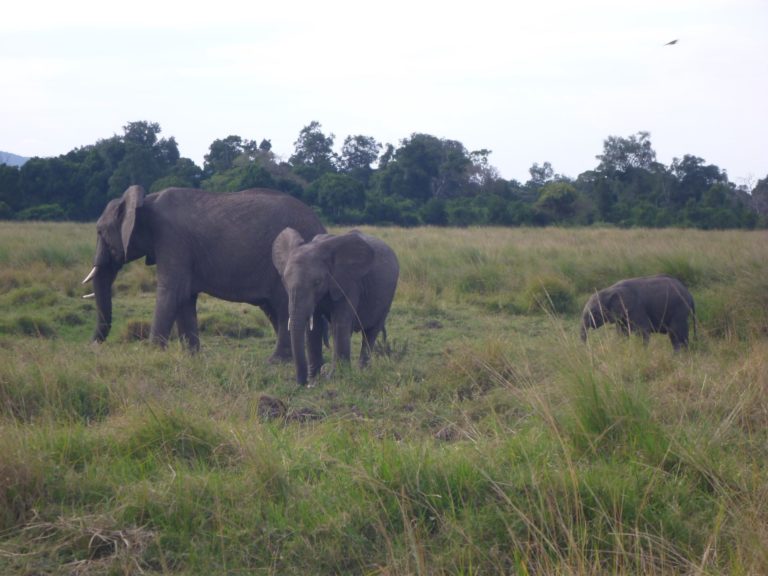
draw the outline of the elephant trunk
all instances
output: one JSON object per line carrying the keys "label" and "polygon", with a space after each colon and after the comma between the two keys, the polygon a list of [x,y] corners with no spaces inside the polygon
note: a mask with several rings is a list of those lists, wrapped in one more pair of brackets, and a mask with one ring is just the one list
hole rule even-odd
{"label": "elephant trunk", "polygon": [[296,371],[296,380],[299,385],[306,385],[308,378],[308,370],[306,353],[305,348],[305,339],[307,324],[312,311],[311,309],[305,313],[292,308],[289,318],[289,327],[293,359]]}
{"label": "elephant trunk", "polygon": [[95,269],[96,271],[93,280],[93,287],[95,296],[97,311],[97,322],[92,339],[95,342],[101,342],[105,340],[110,332],[112,319],[112,286],[116,276],[116,271],[113,270],[111,266],[100,266]]}
{"label": "elephant trunk", "polygon": [[112,319],[112,287],[120,266],[116,265],[105,242],[99,236],[93,269],[83,282],[92,281],[97,310],[97,323],[92,338],[93,342],[101,342],[105,340],[110,332]]}
{"label": "elephant trunk", "polygon": [[296,368],[296,383],[303,385],[307,383],[307,355],[304,346],[305,334],[307,327],[307,322],[305,318],[291,315],[288,326],[291,332],[291,349],[293,353],[293,363]]}
{"label": "elephant trunk", "polygon": [[593,298],[583,310],[581,321],[580,336],[582,341],[586,343],[587,337],[587,333],[590,328],[596,329],[602,326],[605,322],[604,311],[599,302],[595,303]]}

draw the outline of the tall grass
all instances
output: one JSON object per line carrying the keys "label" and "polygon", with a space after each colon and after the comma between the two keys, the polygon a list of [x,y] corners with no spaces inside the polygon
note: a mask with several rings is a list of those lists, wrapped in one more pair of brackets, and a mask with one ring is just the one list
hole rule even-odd
{"label": "tall grass", "polygon": [[[759,574],[768,572],[768,458],[768,266],[763,233],[635,230],[369,229],[395,247],[403,272],[389,322],[387,354],[375,358],[369,370],[343,369],[314,388],[296,388],[291,367],[266,364],[274,340],[268,322],[253,307],[201,298],[202,351],[192,358],[174,342],[162,352],[141,339],[153,307],[154,270],[137,263],[122,271],[115,289],[113,335],[99,347],[88,343],[95,312],[78,281],[89,270],[92,227],[83,225],[1,225],[0,238],[0,573],[70,574],[317,573],[401,574]],[[591,292],[622,277],[663,272],[680,276],[697,299],[700,330],[690,350],[675,355],[665,337],[653,336],[648,348],[607,328],[593,333],[586,346],[577,339],[578,310]],[[23,316],[46,322],[50,333],[19,328]],[[266,395],[285,408],[269,419],[259,407]]]}

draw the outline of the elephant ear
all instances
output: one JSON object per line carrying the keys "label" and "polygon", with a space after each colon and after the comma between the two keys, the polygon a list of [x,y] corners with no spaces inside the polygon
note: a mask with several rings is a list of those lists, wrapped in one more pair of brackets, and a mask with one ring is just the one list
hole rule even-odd
{"label": "elephant ear", "polygon": [[371,270],[374,259],[374,249],[357,233],[348,233],[343,235],[330,238],[324,241],[325,249],[330,251],[330,272],[332,277],[329,287],[330,296],[334,300],[338,300],[354,289],[355,284]]}
{"label": "elephant ear", "polygon": [[274,265],[282,278],[286,266],[292,252],[296,248],[304,244],[304,240],[299,232],[292,228],[286,227],[275,239],[272,246],[272,259]]}
{"label": "elephant ear", "polygon": [[131,239],[135,226],[137,209],[143,205],[145,193],[141,186],[135,185],[128,188],[123,195],[122,200],[122,205],[123,215],[120,229],[123,248],[126,261],[128,258],[128,253]]}

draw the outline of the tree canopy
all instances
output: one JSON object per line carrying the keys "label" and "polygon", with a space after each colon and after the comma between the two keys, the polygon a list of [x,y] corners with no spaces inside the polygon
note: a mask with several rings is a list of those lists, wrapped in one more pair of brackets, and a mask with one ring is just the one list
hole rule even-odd
{"label": "tree canopy", "polygon": [[337,153],[334,134],[326,134],[318,121],[312,121],[300,131],[288,161],[281,161],[272,151],[271,141],[231,135],[212,141],[201,168],[180,154],[174,137],[163,138],[158,123],[139,121],[126,123],[122,133],[53,158],[33,158],[20,167],[0,164],[0,219],[53,219],[94,220],[110,199],[119,196],[129,185],[138,184],[153,192],[173,185],[224,192],[256,187],[272,187],[289,193],[312,205],[328,223],[344,224],[449,225],[583,225],[600,224],[653,227],[746,228],[768,227],[768,176],[751,190],[732,184],[725,171],[695,155],[684,154],[667,166],[657,162],[650,133],[641,131],[630,136],[607,136],[595,167],[571,179],[557,173],[549,161],[532,164],[528,182],[502,179],[491,163],[491,150],[469,151],[458,141],[417,132],[405,137],[397,144],[378,142],[372,135],[347,135]]}

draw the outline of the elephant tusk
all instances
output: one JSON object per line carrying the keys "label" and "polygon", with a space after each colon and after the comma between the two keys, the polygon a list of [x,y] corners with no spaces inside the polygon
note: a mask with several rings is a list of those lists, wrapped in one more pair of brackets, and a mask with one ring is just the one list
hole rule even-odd
{"label": "elephant tusk", "polygon": [[310,316],[309,326],[309,330],[312,331],[314,331],[314,315]]}
{"label": "elephant tusk", "polygon": [[97,271],[97,267],[95,266],[94,266],[91,271],[85,278],[82,282],[82,284],[85,284],[92,280],[95,275]]}
{"label": "elephant tusk", "polygon": [[292,331],[291,330],[291,317],[289,314],[288,321],[288,332]]}
{"label": "elephant tusk", "polygon": [[88,293],[90,294],[83,295],[82,298],[85,299],[95,298],[95,293]]}

